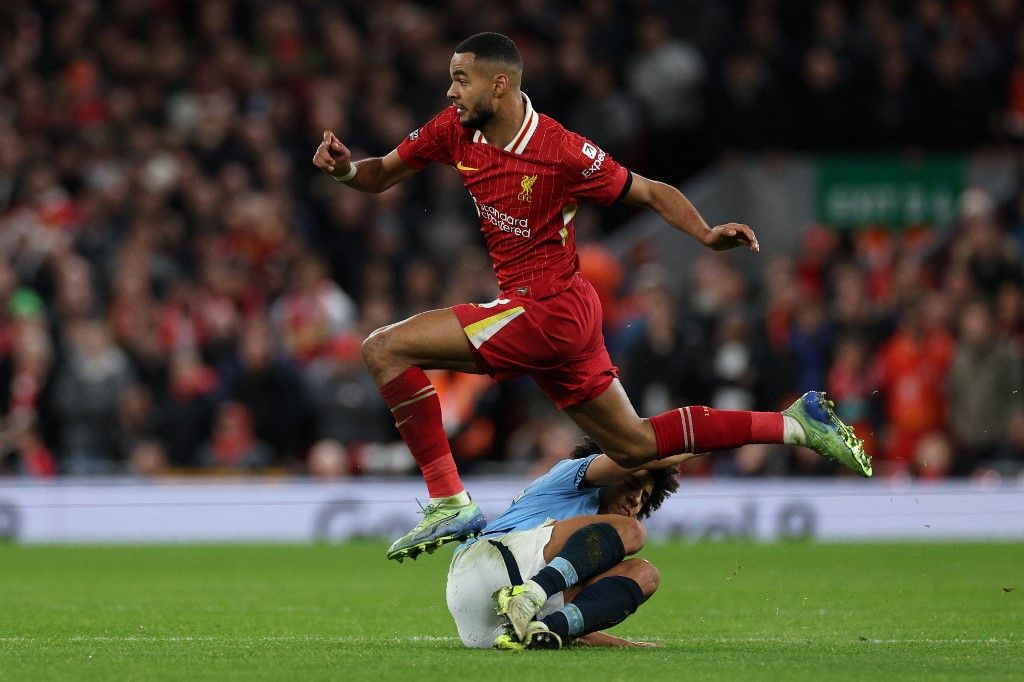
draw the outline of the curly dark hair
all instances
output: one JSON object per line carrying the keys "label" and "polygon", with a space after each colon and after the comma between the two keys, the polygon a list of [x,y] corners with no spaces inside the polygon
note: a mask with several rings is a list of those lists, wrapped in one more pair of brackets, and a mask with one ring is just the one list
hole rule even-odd
{"label": "curly dark hair", "polygon": [[[637,518],[642,519],[648,518],[653,512],[660,508],[664,501],[671,495],[678,490],[679,484],[678,478],[679,468],[677,464],[670,467],[657,469],[647,469],[654,481],[654,486],[650,495],[638,513]],[[587,438],[582,442],[576,445],[570,455],[570,459],[578,459],[595,454],[603,454],[603,450],[593,439]]]}

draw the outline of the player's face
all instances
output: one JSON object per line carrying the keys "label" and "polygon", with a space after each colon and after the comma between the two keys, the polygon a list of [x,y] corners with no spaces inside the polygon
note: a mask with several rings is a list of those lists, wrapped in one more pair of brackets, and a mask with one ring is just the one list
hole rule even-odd
{"label": "player's face", "polygon": [[603,488],[600,495],[600,513],[607,514],[617,514],[630,517],[636,517],[650,496],[653,491],[654,483],[652,476],[648,471],[642,469],[634,472],[621,483]]}
{"label": "player's face", "polygon": [[450,73],[452,84],[446,94],[458,111],[461,125],[466,128],[479,129],[486,125],[495,116],[495,109],[493,89],[493,79],[475,65],[475,55],[471,53],[454,53],[450,65]]}

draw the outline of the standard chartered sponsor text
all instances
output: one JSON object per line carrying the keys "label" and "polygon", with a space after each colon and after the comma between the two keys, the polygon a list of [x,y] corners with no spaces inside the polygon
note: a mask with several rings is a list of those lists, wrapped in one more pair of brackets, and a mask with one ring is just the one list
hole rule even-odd
{"label": "standard chartered sponsor text", "polygon": [[485,204],[477,203],[478,211],[481,217],[496,227],[503,231],[525,238],[530,238],[532,230],[529,227],[527,218],[518,218],[507,213]]}

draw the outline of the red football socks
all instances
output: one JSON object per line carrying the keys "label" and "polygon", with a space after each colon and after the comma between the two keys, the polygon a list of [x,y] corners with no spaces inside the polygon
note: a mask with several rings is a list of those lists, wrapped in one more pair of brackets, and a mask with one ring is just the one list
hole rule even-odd
{"label": "red football socks", "polygon": [[649,420],[655,432],[659,458],[686,452],[700,453],[709,451],[729,449],[752,443],[783,443],[783,417],[782,413],[717,410],[702,406],[688,406],[653,417]]}
{"label": "red football socks", "polygon": [[400,433],[421,470],[431,498],[449,497],[464,491],[442,424],[442,415],[439,400],[434,387],[425,373],[417,367],[411,367],[379,389],[391,410]]}

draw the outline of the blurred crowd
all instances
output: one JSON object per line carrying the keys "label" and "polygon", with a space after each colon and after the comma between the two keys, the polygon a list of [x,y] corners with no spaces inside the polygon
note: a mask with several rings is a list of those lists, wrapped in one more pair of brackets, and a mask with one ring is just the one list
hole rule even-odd
{"label": "blurred crowd", "polygon": [[[310,161],[324,129],[332,129],[360,157],[383,153],[444,106],[452,47],[473,32],[495,29],[515,37],[527,63],[524,86],[537,108],[592,138],[631,168],[662,180],[679,183],[730,151],[966,151],[1016,147],[1024,138],[1024,11],[1015,0],[920,0],[909,2],[814,0],[620,0],[479,2],[182,0],[9,0],[0,7],[0,473],[26,475],[252,471],[338,476],[411,471],[412,463],[359,356],[360,343],[371,330],[425,309],[493,298],[496,288],[459,175],[435,167],[380,195],[359,195],[316,173]],[[695,402],[730,409],[778,409],[804,390],[825,387],[877,456],[877,470],[886,475],[1016,475],[1024,463],[1022,383],[1024,196],[1004,206],[972,188],[953,231],[807,228],[797,256],[767,258],[759,277],[749,277],[726,256],[710,254],[674,273],[662,271],[643,244],[617,259],[601,241],[631,215],[621,208],[579,214],[578,229],[584,268],[603,294],[607,337],[628,392],[643,415]],[[434,373],[454,449],[464,471],[527,471],[566,454],[579,435],[526,380],[495,385],[487,377]],[[694,475],[829,474],[834,468],[798,449],[752,446],[694,465]]]}

